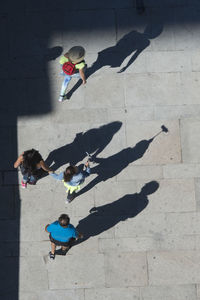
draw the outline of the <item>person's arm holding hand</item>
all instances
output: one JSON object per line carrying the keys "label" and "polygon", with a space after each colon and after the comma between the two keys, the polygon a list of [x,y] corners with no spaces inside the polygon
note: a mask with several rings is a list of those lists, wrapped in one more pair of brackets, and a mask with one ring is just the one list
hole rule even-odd
{"label": "person's arm holding hand", "polygon": [[45,171],[48,172],[52,172],[52,170],[47,166],[43,160],[40,162],[40,163],[41,168]]}
{"label": "person's arm holding hand", "polygon": [[57,180],[61,180],[59,181],[63,180],[64,173],[62,172],[59,174],[57,174],[53,172],[49,172],[49,173],[51,176],[52,177]]}

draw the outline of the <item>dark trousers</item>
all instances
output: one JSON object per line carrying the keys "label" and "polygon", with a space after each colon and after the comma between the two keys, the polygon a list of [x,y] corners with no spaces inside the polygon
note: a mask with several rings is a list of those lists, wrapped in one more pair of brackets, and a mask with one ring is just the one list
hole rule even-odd
{"label": "dark trousers", "polygon": [[75,197],[75,193],[76,195],[75,191],[71,193],[69,191],[67,195],[67,199],[70,203]]}

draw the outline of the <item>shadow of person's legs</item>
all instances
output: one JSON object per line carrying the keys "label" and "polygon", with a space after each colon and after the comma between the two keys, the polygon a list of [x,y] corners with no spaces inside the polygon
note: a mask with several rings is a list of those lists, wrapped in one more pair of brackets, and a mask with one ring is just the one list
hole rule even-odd
{"label": "shadow of person's legs", "polygon": [[66,95],[66,98],[69,100],[72,96],[75,91],[82,85],[82,81],[80,78],[78,81]]}
{"label": "shadow of person's legs", "polygon": [[88,184],[77,193],[76,192],[76,197],[77,197],[89,191],[90,190],[100,182],[102,181],[100,177],[101,176],[98,176],[94,179]]}

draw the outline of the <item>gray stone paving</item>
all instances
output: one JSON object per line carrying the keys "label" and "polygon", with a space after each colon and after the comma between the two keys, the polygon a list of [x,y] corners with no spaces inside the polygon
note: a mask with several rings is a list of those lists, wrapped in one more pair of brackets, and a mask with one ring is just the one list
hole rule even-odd
{"label": "gray stone paving", "polygon": [[[22,1],[17,5],[10,0],[1,5],[0,18],[1,43],[0,84],[2,97],[0,108],[0,143],[1,147],[0,164],[0,184],[1,198],[0,223],[1,283],[0,298],[6,300],[73,300],[161,300],[200,300],[200,96],[200,37],[200,2],[196,0],[180,0],[146,1],[146,12],[139,16],[133,0],[77,1],[69,3],[54,1]],[[66,194],[63,185],[47,176],[37,182],[37,186],[29,186],[27,190],[17,189],[21,178],[20,172],[13,170],[13,164],[18,154],[31,147],[38,148],[44,158],[55,162],[58,171],[62,171],[73,158],[78,165],[86,160],[85,151],[94,152],[99,149],[98,157],[106,159],[107,173],[115,163],[123,166],[66,206],[65,201]],[[57,56],[51,59],[47,51],[60,46],[65,50],[74,45],[81,44],[86,48],[86,60],[90,69],[99,52],[109,48],[114,58],[114,46],[126,35],[126,41],[121,46],[115,69],[106,64],[89,77],[86,85],[78,88],[69,100],[61,103],[57,101],[62,80]],[[56,220],[61,213],[69,213],[72,224],[90,226],[91,236],[81,243],[71,248],[66,257],[58,256],[52,263],[47,257],[50,247],[48,236],[44,231],[45,225]],[[117,205],[133,198],[135,213],[122,215],[117,211]],[[150,195],[140,196],[142,187],[150,181],[157,181],[160,187]],[[96,221],[89,211],[94,206],[104,208],[104,215],[98,215]],[[124,72],[118,73],[126,64],[134,53],[141,49],[141,53]],[[160,130],[163,124],[169,129],[168,133],[161,133],[148,143]],[[112,215],[106,209],[108,203],[116,210]],[[135,146],[138,152],[131,157],[129,150]],[[97,176],[93,173],[86,181],[85,186]],[[128,33],[134,32],[134,47]],[[99,226],[104,222],[108,225],[104,228]],[[70,88],[77,82],[72,79]],[[116,160],[110,162],[109,158],[114,156]],[[9,72],[12,65],[15,72]]]}

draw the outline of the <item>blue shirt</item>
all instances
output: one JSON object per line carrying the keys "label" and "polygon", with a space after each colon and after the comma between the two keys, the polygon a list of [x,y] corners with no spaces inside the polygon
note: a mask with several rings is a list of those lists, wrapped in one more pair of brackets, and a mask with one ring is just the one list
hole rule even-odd
{"label": "blue shirt", "polygon": [[[90,167],[87,167],[85,171],[80,172],[74,175],[70,181],[66,183],[72,186],[77,186],[83,183],[86,177],[88,177],[90,174]],[[50,174],[54,179],[59,180],[63,180],[63,176],[64,174],[63,172],[59,174],[54,173]]]}
{"label": "blue shirt", "polygon": [[70,224],[66,227],[65,228],[60,225],[58,221],[55,221],[55,222],[51,224],[47,227],[47,230],[50,234],[51,232],[51,237],[56,240],[62,242],[67,242],[72,238],[77,238],[78,236],[78,234],[76,230],[73,225]]}

